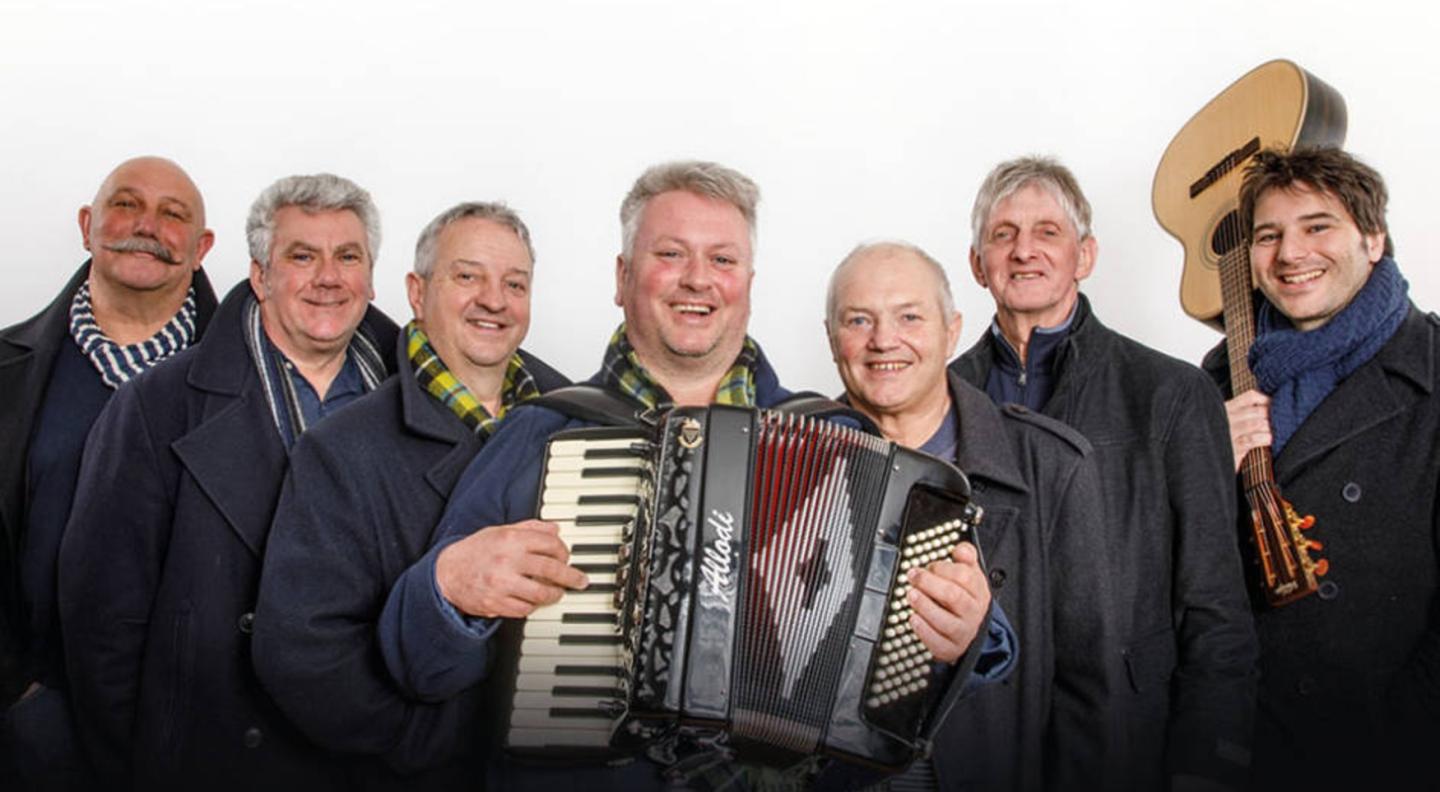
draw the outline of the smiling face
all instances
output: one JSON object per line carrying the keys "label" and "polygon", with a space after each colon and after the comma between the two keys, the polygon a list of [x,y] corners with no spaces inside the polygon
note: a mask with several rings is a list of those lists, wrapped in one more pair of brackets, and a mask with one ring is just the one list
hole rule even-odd
{"label": "smiling face", "polygon": [[[452,222],[442,230],[436,243],[434,267],[426,278],[413,273],[407,275],[408,297],[416,318],[442,361],[473,391],[481,379],[473,375],[483,370],[502,373],[529,329],[532,263],[525,245],[513,229],[495,221],[473,217]],[[475,394],[480,399],[490,398],[491,394]]]}
{"label": "smiling face", "polygon": [[353,211],[345,210],[310,213],[297,206],[286,206],[276,211],[269,267],[251,262],[250,282],[260,304],[262,322],[269,338],[291,359],[333,354],[347,345],[374,295],[371,284],[372,264],[363,223]]}
{"label": "smiling face", "polygon": [[645,205],[637,228],[632,260],[617,259],[615,303],[623,308],[629,340],[643,364],[658,376],[707,375],[727,369],[738,355],[745,336],[750,307],[749,292],[753,275],[750,230],[742,214],[731,204],[684,191],[670,191],[654,197]]}
{"label": "smiling face", "polygon": [[838,371],[853,405],[874,419],[932,414],[948,403],[945,366],[960,336],[961,319],[958,313],[946,317],[942,306],[941,287],[931,266],[908,249],[880,247],[863,253],[844,264],[835,284],[834,313],[829,322],[830,343]]}
{"label": "smiling face", "polygon": [[163,292],[186,288],[213,243],[213,234],[205,228],[204,204],[192,181],[179,167],[164,159],[148,157],[126,161],[107,177],[91,206],[81,207],[79,221],[84,246],[92,255],[92,277],[103,280],[108,286],[139,292]]}
{"label": "smiling face", "polygon": [[1267,190],[1256,200],[1250,253],[1252,272],[1264,296],[1302,331],[1318,329],[1349,304],[1366,282],[1375,264],[1383,255],[1385,233],[1363,234],[1343,204],[1331,194],[1297,183],[1289,188]]}
{"label": "smiling face", "polygon": [[1022,187],[996,204],[989,213],[980,238],[970,252],[972,272],[978,283],[990,291],[995,301],[1002,324],[1048,327],[1059,325],[1067,318],[1078,297],[1078,283],[1092,272],[1096,251],[1095,239],[1089,236],[1082,239],[1060,203],[1051,192],[1038,184],[1032,183]]}

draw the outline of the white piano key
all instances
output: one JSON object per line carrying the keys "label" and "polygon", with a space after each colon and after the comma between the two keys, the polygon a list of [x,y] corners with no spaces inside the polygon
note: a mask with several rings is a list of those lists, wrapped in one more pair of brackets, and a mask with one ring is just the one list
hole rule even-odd
{"label": "white piano key", "polygon": [[[556,687],[605,687],[618,689],[620,682],[619,677],[607,674],[603,675],[561,674],[532,672],[517,674],[517,691],[549,691]],[[555,664],[549,664],[548,668],[553,669]]]}
{"label": "white piano key", "polygon": [[591,664],[620,665],[620,644],[612,644],[560,643],[559,638],[541,638],[537,637],[525,640],[522,645],[522,651],[525,656],[564,656],[576,659],[576,664]]}
{"label": "white piano key", "polygon": [[589,614],[616,614],[617,612],[613,604],[613,599],[605,602],[593,602],[586,604],[567,603],[564,597],[559,602],[539,607],[529,615],[528,620],[561,621],[566,613]]}
{"label": "white piano key", "polygon": [[595,709],[617,706],[621,700],[618,690],[608,690],[604,693],[588,692],[582,694],[552,691],[527,691],[517,691],[514,698],[514,706],[516,710],[526,709],[545,710],[551,708],[576,708]]}
{"label": "white piano key", "polygon": [[[640,470],[636,468],[622,471],[614,475],[600,475],[582,476],[579,472],[559,471],[547,472],[544,483],[546,488],[558,487],[573,488],[588,488],[599,489],[604,487],[606,482],[637,482],[641,480]],[[608,468],[616,468],[621,466],[604,466]]]}
{"label": "white piano key", "polygon": [[610,743],[610,731],[512,728],[508,736],[508,741],[511,746],[532,748],[555,747],[590,747],[601,748],[608,747]]}
{"label": "white piano key", "polygon": [[614,504],[565,504],[548,504],[542,505],[538,519],[550,521],[572,521],[581,516],[593,516],[622,517],[628,520],[633,519],[637,511],[636,505]]}
{"label": "white piano key", "polygon": [[547,463],[546,470],[550,472],[563,471],[575,471],[598,467],[626,467],[643,468],[648,466],[648,462],[645,458],[636,456],[623,457],[588,458],[572,455],[556,456],[552,454]]}
{"label": "white piano key", "polygon": [[599,543],[603,542],[618,543],[623,535],[623,526],[618,524],[577,524],[572,520],[557,520],[560,538],[568,540],[593,540],[589,543]]}
{"label": "white piano key", "polygon": [[621,496],[635,499],[645,488],[645,481],[640,478],[626,478],[624,479],[609,479],[602,481],[606,486],[599,487],[589,486],[547,486],[542,494],[542,505],[578,504],[582,498],[596,496]]}
{"label": "white piano key", "polygon": [[542,728],[569,729],[581,731],[599,731],[607,735],[614,729],[615,720],[601,717],[557,716],[551,714],[549,709],[527,709],[515,708],[511,716],[512,735],[517,728]]}
{"label": "white piano key", "polygon": [[613,624],[597,623],[569,623],[561,621],[547,620],[526,620],[523,632],[525,637],[556,637],[564,635],[619,635],[617,626]]}
{"label": "white piano key", "polygon": [[[522,675],[527,673],[552,674],[563,677],[568,675],[556,673],[560,666],[581,667],[588,669],[614,669],[618,672],[620,665],[618,658],[613,659],[589,657],[568,657],[557,655],[524,655],[519,658],[519,669]],[[588,674],[578,676],[588,676],[592,674]]]}

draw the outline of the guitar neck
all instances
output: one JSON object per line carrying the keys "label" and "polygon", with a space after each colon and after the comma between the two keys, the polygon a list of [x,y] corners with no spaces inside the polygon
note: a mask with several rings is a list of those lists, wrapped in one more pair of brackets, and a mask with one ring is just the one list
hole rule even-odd
{"label": "guitar neck", "polygon": [[[1248,248],[1243,242],[1235,239],[1235,243],[1221,259],[1219,270],[1221,285],[1225,333],[1232,393],[1238,395],[1256,387],[1256,379],[1248,364],[1248,353],[1255,340],[1255,329],[1253,295]],[[1260,447],[1248,452],[1242,464],[1241,470],[1247,491],[1274,482],[1273,464],[1270,447]]]}

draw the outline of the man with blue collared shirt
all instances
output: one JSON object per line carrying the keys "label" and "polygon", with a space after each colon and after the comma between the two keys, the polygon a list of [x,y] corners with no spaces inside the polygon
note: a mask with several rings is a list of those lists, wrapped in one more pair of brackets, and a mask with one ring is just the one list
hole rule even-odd
{"label": "man with blue collared shirt", "polygon": [[997,402],[1012,401],[1070,425],[1092,443],[1107,516],[1097,536],[1110,555],[1116,640],[1103,644],[1060,645],[1057,652],[1098,652],[1127,683],[1111,697],[1108,718],[1118,733],[1109,756],[1111,781],[1124,788],[1167,789],[1242,785],[1246,776],[1258,652],[1233,531],[1235,500],[1224,411],[1217,388],[1196,367],[1162,354],[1103,326],[1078,286],[1094,268],[1099,245],[1091,231],[1091,208],[1070,171],[1054,160],[1026,157],[999,164],[980,187],[972,212],[971,273],[996,301],[993,327],[949,368]]}
{"label": "man with blue collared shirt", "polygon": [[[788,397],[758,346],[747,334],[757,187],[743,175],[714,163],[678,162],[653,166],[638,179],[621,208],[623,239],[616,265],[616,304],[623,308],[624,322],[610,340],[601,370],[590,381],[631,402],[637,410],[712,403],[770,407]],[[543,450],[550,434],[587,423],[553,410],[524,408],[511,418],[465,472],[439,525],[436,546],[396,582],[380,624],[382,650],[393,675],[413,695],[432,700],[454,697],[479,682],[491,670],[492,636],[504,647],[517,637],[519,622],[539,606],[558,601],[565,592],[586,588],[587,575],[568,563],[569,553],[554,524],[533,519]],[[597,766],[548,769],[511,763],[495,750],[489,780],[499,788],[548,788],[582,779],[585,789],[655,788],[665,783],[658,764],[642,760],[617,768]],[[946,660],[956,659],[951,646],[967,647],[980,630],[991,599],[980,566],[973,559],[932,574],[963,594],[947,601],[950,609],[932,651]],[[980,664],[998,674],[1005,666],[1009,651],[996,648]],[[917,589],[928,591],[936,581],[916,580]]]}
{"label": "man with blue collared shirt", "polygon": [[260,564],[291,447],[305,429],[379,384],[392,370],[383,349],[393,348],[398,328],[369,304],[380,220],[368,193],[344,178],[323,174],[282,179],[260,194],[246,224],[252,265],[249,279],[233,288],[219,307],[203,341],[118,391],[97,421],[81,465],[75,503],[61,548],[59,601],[69,677],[83,743],[106,787],[336,788],[331,770],[260,689],[248,661]]}

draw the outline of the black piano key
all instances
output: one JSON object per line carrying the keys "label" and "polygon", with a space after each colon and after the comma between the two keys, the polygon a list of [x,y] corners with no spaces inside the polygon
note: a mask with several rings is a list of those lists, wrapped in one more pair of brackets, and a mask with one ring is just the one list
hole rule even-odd
{"label": "black piano key", "polygon": [[561,635],[558,639],[558,645],[615,645],[622,643],[622,636],[616,635]]}
{"label": "black piano key", "polygon": [[557,696],[586,696],[619,698],[623,695],[619,689],[613,688],[582,686],[556,686],[551,689],[551,694]]}
{"label": "black piano key", "polygon": [[641,457],[648,456],[647,450],[643,448],[637,449],[633,443],[630,447],[620,448],[607,448],[589,449],[584,451],[583,458],[588,459],[609,459]]}
{"label": "black piano key", "polygon": [[598,613],[570,612],[562,615],[561,622],[564,623],[583,624],[588,623],[601,623],[614,624],[618,623],[618,614],[612,613]]}
{"label": "black piano key", "polygon": [[578,570],[588,574],[597,573],[612,573],[618,571],[618,564],[614,563],[582,563],[572,565]]}
{"label": "black piano key", "polygon": [[628,467],[594,467],[582,469],[581,474],[581,479],[594,478],[639,478],[642,474],[640,468]]}
{"label": "black piano key", "polygon": [[620,667],[595,665],[562,665],[555,666],[554,674],[558,676],[580,676],[613,675],[619,678],[622,674]]}
{"label": "black piano key", "polygon": [[629,523],[634,519],[632,515],[577,515],[574,519],[575,525],[625,525]]}
{"label": "black piano key", "polygon": [[554,707],[549,709],[549,716],[556,718],[591,718],[607,720],[615,720],[615,716],[604,710],[596,708],[576,708]]}
{"label": "black piano key", "polygon": [[616,583],[605,583],[593,582],[582,590],[586,593],[614,593],[617,589]]}
{"label": "black piano key", "polygon": [[616,543],[609,543],[607,544],[576,544],[571,547],[571,555],[583,554],[619,553],[620,544]]}
{"label": "black piano key", "polygon": [[637,505],[641,503],[640,497],[636,495],[614,494],[585,494],[578,497],[577,501],[578,505]]}

